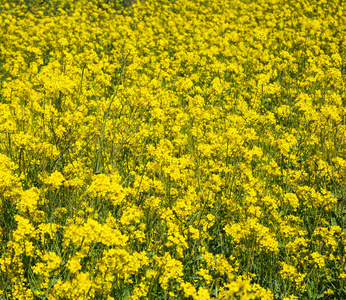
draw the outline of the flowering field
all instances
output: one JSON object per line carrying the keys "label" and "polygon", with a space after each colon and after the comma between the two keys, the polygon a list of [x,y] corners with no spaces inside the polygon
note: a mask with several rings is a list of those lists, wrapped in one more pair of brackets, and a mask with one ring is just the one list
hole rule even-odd
{"label": "flowering field", "polygon": [[292,1],[276,0],[144,0],[140,1],[82,0],[0,0],[0,299],[188,299],[197,300],[220,299],[346,299],[345,225],[346,175],[346,108],[345,73],[346,1],[330,0]]}

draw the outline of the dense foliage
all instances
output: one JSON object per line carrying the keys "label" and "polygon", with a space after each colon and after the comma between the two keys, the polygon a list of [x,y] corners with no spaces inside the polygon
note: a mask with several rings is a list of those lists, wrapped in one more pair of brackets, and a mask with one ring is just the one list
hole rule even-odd
{"label": "dense foliage", "polygon": [[346,114],[345,71],[346,1],[331,0],[291,1],[277,0],[141,0],[134,1],[68,0],[0,0],[0,288],[3,299],[220,299],[346,299],[345,230],[346,169],[345,124]]}

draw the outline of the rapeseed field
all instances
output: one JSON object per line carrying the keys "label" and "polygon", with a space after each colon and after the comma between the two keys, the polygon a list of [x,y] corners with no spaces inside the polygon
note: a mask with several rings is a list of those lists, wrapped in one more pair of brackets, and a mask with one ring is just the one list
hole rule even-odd
{"label": "rapeseed field", "polygon": [[345,74],[346,0],[127,0],[0,0],[0,299],[123,299],[127,300],[182,299],[199,300],[220,299],[346,299],[345,227],[346,173],[346,108]]}

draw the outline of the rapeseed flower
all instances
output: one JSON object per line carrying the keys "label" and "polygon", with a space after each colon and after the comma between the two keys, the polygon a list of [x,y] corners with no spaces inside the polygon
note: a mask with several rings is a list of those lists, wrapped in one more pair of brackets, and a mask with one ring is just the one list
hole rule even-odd
{"label": "rapeseed flower", "polygon": [[32,299],[36,297],[76,299],[157,299],[170,298],[212,299],[303,299],[327,294],[339,299],[345,298],[344,286],[344,209],[346,164],[345,131],[344,36],[346,3],[334,0],[301,2],[228,0],[204,1],[177,0],[107,1],[102,0],[48,1],[0,0],[0,48],[1,54],[0,83],[0,294],[7,299]]}

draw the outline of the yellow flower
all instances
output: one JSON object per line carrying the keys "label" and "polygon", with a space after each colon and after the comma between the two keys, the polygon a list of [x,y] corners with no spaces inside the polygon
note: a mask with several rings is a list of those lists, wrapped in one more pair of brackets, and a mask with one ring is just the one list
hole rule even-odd
{"label": "yellow flower", "polygon": [[72,257],[67,263],[66,265],[69,269],[71,273],[79,273],[77,272],[81,270],[81,268],[80,261],[78,257]]}
{"label": "yellow flower", "polygon": [[44,183],[49,186],[50,189],[56,189],[60,187],[63,183],[65,179],[63,175],[58,171],[54,171],[48,178],[44,179]]}
{"label": "yellow flower", "polygon": [[313,261],[318,267],[319,268],[321,268],[325,266],[325,260],[324,256],[316,252],[312,252],[314,253],[311,253],[311,257]]}

